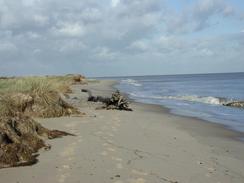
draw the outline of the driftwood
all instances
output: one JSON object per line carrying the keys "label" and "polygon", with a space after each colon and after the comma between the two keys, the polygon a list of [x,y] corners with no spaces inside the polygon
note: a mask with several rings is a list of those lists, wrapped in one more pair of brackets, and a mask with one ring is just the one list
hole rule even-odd
{"label": "driftwood", "polygon": [[93,96],[91,91],[86,89],[83,89],[80,91],[88,93],[88,101],[97,102],[101,102],[105,104],[105,106],[103,106],[103,108],[108,109],[114,109],[121,110],[132,111],[131,107],[130,109],[129,107],[129,103],[126,98],[123,97],[118,90],[112,94],[111,98],[99,96]]}
{"label": "driftwood", "polygon": [[244,108],[244,101],[238,101],[234,102],[230,102],[222,105],[226,106],[231,107]]}

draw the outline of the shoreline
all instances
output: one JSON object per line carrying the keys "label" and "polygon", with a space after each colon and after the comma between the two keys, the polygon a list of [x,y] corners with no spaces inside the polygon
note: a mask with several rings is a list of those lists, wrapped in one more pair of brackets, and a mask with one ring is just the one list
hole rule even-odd
{"label": "shoreline", "polygon": [[[187,121],[187,119],[194,120],[198,122],[203,123],[203,125],[207,125],[210,127],[218,128],[223,130],[223,132],[218,134],[225,138],[230,138],[240,142],[244,143],[244,132],[238,131],[234,129],[233,130],[230,126],[226,125],[213,121],[203,119],[199,117],[195,117],[179,114],[173,112],[171,111],[173,110],[166,106],[158,104],[146,103],[142,103],[144,102],[137,101],[129,96],[129,94],[125,92],[122,92],[124,96],[126,96],[129,100],[129,101],[133,103],[137,103],[142,105],[146,105],[154,107],[158,107],[161,108],[161,112],[163,113],[167,113],[171,115],[176,116],[183,118]],[[115,90],[117,90],[116,86],[114,86],[119,84],[119,81],[114,80],[114,83],[110,86]]]}
{"label": "shoreline", "polygon": [[92,82],[87,85],[72,85],[73,92],[70,96],[70,102],[87,115],[80,117],[75,116],[45,119],[37,119],[41,124],[51,129],[63,130],[76,135],[48,141],[53,148],[49,151],[41,150],[38,163],[32,166],[4,169],[0,171],[1,178],[0,182],[39,183],[45,182],[50,183],[76,183],[80,182],[107,183],[153,183],[157,182],[168,183],[215,183],[219,182],[224,183],[244,183],[244,147],[242,142],[229,138],[236,134],[217,125],[209,124],[194,118],[183,117],[172,114],[164,107],[157,105],[132,102],[130,106],[133,110],[132,112],[127,111],[109,110],[96,110],[100,105],[99,103],[87,102],[87,94],[80,92],[83,89],[90,89],[95,96],[110,96],[114,90],[112,87],[115,81],[101,81],[97,82]]}

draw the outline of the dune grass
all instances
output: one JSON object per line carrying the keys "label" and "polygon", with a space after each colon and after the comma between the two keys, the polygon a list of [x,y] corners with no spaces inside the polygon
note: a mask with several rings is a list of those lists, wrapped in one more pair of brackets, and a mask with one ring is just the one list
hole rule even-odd
{"label": "dune grass", "polygon": [[0,79],[0,94],[7,93],[19,92],[24,93],[30,93],[36,91],[44,91],[48,89],[49,90],[57,90],[61,92],[65,92],[71,83],[72,81],[72,77],[68,76],[53,76],[47,77],[22,77],[6,79]]}
{"label": "dune grass", "polygon": [[0,115],[14,115],[14,111],[17,112],[24,112],[23,110],[27,108],[28,102],[32,104],[31,109],[25,111],[31,112],[33,116],[42,117],[57,117],[79,112],[73,108],[63,101],[60,95],[64,93],[70,92],[70,86],[72,82],[72,76],[46,76],[44,77],[22,77],[6,79],[0,79]]}
{"label": "dune grass", "polygon": [[47,147],[44,141],[45,137],[50,139],[72,134],[67,133],[62,131],[46,129],[39,123],[32,119],[32,117],[57,117],[80,113],[77,109],[65,102],[64,93],[70,92],[69,86],[74,82],[73,75],[68,76],[56,76],[34,77],[3,78],[0,78],[0,158],[0,168],[5,168],[15,166],[20,166],[29,165],[37,162],[35,153],[42,147]]}

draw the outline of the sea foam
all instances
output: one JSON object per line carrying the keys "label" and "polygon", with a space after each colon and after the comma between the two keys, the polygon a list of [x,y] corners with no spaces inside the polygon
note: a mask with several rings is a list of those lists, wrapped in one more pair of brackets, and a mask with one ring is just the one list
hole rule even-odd
{"label": "sea foam", "polygon": [[138,86],[136,87],[142,86],[138,81],[131,79],[126,79],[121,81],[123,82],[121,83],[131,84],[129,85]]}
{"label": "sea foam", "polygon": [[130,93],[130,95],[135,97],[142,98],[152,99],[165,100],[173,100],[182,101],[195,102],[208,104],[215,105],[222,105],[233,101],[234,100],[221,98],[210,96],[201,96],[193,95],[175,96],[150,96],[142,95],[134,93]]}

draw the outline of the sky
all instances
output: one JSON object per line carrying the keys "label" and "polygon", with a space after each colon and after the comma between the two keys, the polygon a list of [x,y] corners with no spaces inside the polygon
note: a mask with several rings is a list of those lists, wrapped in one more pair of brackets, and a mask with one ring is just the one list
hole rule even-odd
{"label": "sky", "polygon": [[80,73],[90,77],[107,76],[150,75],[185,74],[199,73],[244,72],[244,0],[238,0],[0,0],[0,75],[4,76],[23,75],[54,75],[73,73]]}

